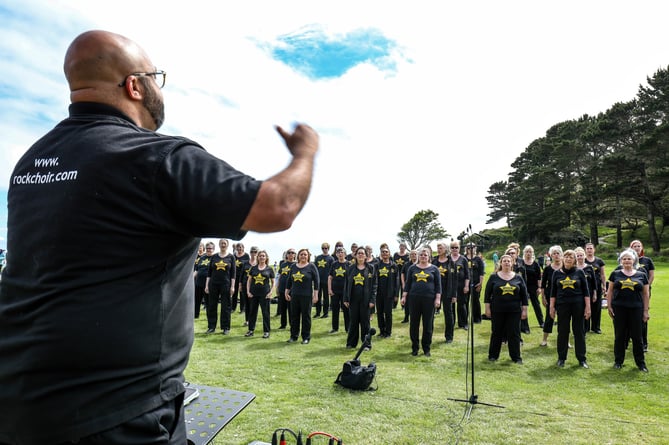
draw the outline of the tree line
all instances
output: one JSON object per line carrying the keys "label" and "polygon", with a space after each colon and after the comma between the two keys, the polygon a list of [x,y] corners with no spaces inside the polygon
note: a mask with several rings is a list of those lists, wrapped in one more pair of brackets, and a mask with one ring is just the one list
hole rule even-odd
{"label": "tree line", "polygon": [[650,244],[657,253],[660,249],[660,235],[669,220],[669,125],[669,69],[660,69],[647,79],[647,85],[640,85],[636,97],[628,102],[616,103],[609,109],[595,116],[585,115],[577,119],[558,123],[548,129],[545,136],[532,141],[511,165],[512,169],[506,180],[493,183],[488,190],[487,200],[490,211],[487,223],[493,223],[504,219],[516,238],[535,243],[579,242],[588,237],[595,245],[599,239],[598,226],[617,228],[617,246],[622,247],[622,228],[635,228],[645,222],[648,227]]}

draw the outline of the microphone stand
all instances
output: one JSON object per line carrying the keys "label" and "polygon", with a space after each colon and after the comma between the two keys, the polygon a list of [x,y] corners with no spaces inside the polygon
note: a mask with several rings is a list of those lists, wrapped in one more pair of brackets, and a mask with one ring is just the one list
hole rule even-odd
{"label": "microphone stand", "polygon": [[376,332],[375,328],[370,328],[370,329],[364,338],[362,342],[362,344],[358,351],[353,360],[357,360],[364,350],[367,347],[371,348],[371,339],[376,333]]}
{"label": "microphone stand", "polygon": [[[473,294],[475,285],[472,278],[473,264],[474,258],[468,259],[465,251],[465,258],[467,258],[467,264],[470,279],[469,282],[469,293],[468,316],[469,326],[468,335],[470,354],[468,366],[470,368],[471,386],[471,394],[467,399],[447,398],[452,401],[467,403],[468,405],[467,418],[469,416],[473,408],[476,404],[500,408],[506,408],[501,405],[482,402],[478,400],[478,396],[475,391],[475,367],[474,344],[474,330],[473,307]],[[469,244],[471,244],[471,234],[473,234],[470,223],[466,231]],[[473,247],[472,249],[472,256],[473,254]]]}

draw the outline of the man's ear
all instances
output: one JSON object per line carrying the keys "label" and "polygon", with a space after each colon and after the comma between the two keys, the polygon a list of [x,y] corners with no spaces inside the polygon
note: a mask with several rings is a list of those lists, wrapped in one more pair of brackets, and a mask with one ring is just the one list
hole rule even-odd
{"label": "man's ear", "polygon": [[143,94],[142,87],[141,83],[137,77],[133,75],[129,75],[126,80],[124,87],[127,94],[130,99],[135,100],[140,100],[143,98]]}

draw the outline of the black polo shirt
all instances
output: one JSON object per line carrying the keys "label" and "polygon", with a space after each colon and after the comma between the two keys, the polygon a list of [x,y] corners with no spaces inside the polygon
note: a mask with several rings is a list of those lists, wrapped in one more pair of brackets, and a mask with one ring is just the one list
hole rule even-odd
{"label": "black polo shirt", "polygon": [[19,161],[11,175],[8,197],[8,249],[13,251],[0,283],[0,407],[0,442],[27,444],[61,443],[116,426],[179,395],[183,390],[183,376],[193,339],[193,264],[201,237],[243,238],[241,227],[255,199],[261,183],[241,173],[188,139],[162,135],[138,127],[119,111],[103,104],[79,103],[70,105],[70,116],[33,145]]}

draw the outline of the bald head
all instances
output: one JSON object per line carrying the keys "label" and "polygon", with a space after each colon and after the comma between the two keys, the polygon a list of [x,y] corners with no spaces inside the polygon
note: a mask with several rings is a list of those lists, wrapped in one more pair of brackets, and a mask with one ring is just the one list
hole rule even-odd
{"label": "bald head", "polygon": [[96,86],[100,87],[108,82],[115,86],[123,80],[125,76],[133,72],[140,72],[153,71],[154,69],[148,56],[137,44],[123,36],[109,32],[96,30],[86,32],[76,37],[67,50],[64,63],[64,71],[72,92]]}
{"label": "bald head", "polygon": [[[118,108],[130,117],[139,125],[145,128],[156,129],[154,116],[145,107],[147,98],[156,101],[156,95],[159,95],[158,99],[162,104],[162,94],[153,90],[158,88],[139,77],[131,76],[132,73],[143,72],[154,72],[155,68],[145,51],[133,41],[121,35],[101,30],[83,32],[73,40],[66,53],[64,63],[64,72],[70,88],[71,103],[84,101],[104,103]],[[126,80],[126,84],[122,87],[118,86]]]}

